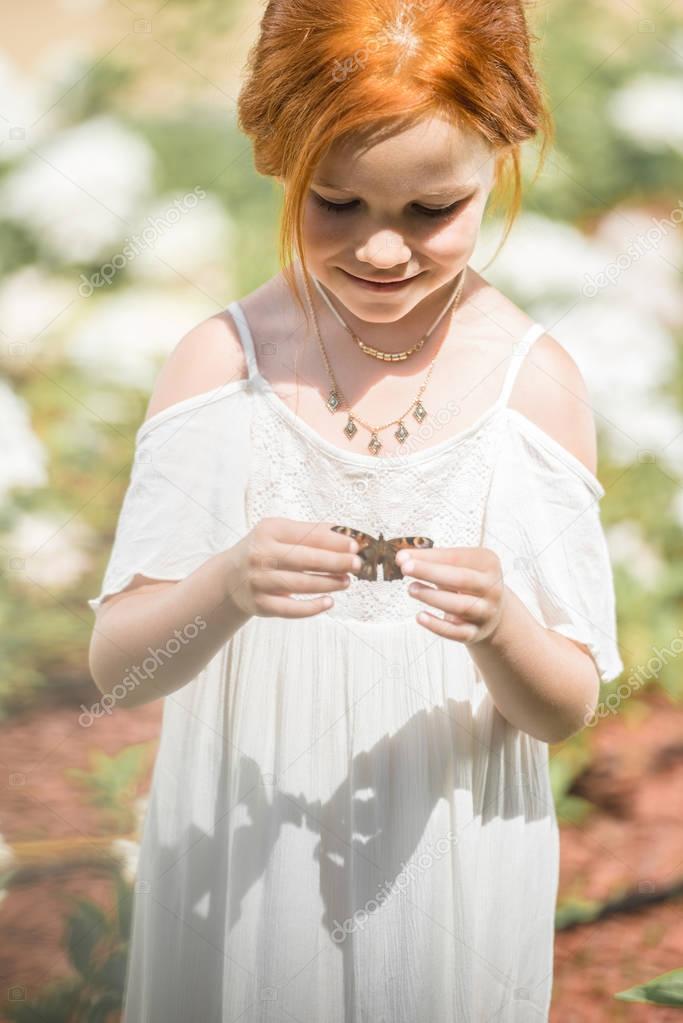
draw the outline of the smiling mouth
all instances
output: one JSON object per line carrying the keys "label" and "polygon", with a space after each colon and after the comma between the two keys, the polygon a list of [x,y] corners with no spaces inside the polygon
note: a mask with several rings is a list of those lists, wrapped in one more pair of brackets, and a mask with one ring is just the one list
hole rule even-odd
{"label": "smiling mouth", "polygon": [[373,278],[369,279],[361,276],[352,274],[345,270],[344,272],[358,280],[364,281],[368,283],[377,284],[386,284],[405,283],[418,277],[422,272],[408,277],[395,279],[391,279]]}

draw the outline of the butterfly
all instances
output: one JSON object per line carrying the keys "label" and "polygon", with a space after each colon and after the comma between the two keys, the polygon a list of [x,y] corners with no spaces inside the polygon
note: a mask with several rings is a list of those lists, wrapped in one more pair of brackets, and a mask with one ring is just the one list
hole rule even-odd
{"label": "butterfly", "polygon": [[335,525],[330,527],[335,531],[351,537],[358,542],[359,546],[358,556],[362,559],[362,565],[358,573],[358,579],[377,581],[377,565],[382,564],[384,581],[392,581],[403,578],[403,574],[395,559],[397,552],[404,548],[433,548],[433,541],[427,537],[417,536],[403,536],[389,539],[385,539],[382,533],[376,538],[364,532],[345,526]]}

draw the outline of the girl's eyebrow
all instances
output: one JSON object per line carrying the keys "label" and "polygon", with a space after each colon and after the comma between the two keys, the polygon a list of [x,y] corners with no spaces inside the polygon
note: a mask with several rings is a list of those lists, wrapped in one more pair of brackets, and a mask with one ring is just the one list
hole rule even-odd
{"label": "girl's eyebrow", "polygon": [[[433,198],[437,198],[449,196],[455,191],[464,191],[472,187],[477,187],[470,183],[463,183],[461,184],[446,185],[439,189],[432,191],[417,190],[417,194],[426,197]],[[322,187],[329,188],[336,191],[351,193],[355,191],[354,189],[343,187],[324,180],[320,180],[314,183]]]}

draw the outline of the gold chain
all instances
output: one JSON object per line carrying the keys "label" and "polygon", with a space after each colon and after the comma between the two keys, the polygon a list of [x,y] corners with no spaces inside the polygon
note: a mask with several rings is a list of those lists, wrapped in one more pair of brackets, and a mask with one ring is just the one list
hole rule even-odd
{"label": "gold chain", "polygon": [[335,317],[341,325],[351,336],[354,341],[363,352],[379,360],[386,361],[402,361],[421,350],[433,330],[444,314],[444,310],[430,328],[412,347],[401,352],[396,353],[383,351],[366,344],[352,329],[340,315],[317,280],[313,279],[317,289]]}
{"label": "gold chain", "polygon": [[363,352],[379,360],[388,361],[392,362],[405,360],[411,355],[421,350],[427,338],[426,334],[412,347],[402,352],[398,353],[385,352],[370,346],[365,343],[347,325],[347,329],[358,346]]}
{"label": "gold chain", "polygon": [[[409,435],[404,422],[405,418],[411,410],[414,418],[421,424],[428,414],[420,399],[427,385],[440,350],[430,364],[425,380],[419,389],[416,397],[400,417],[380,426],[371,426],[353,412],[337,383],[321,336],[308,285],[307,276],[304,272],[303,276],[308,306],[313,318],[316,334],[326,368],[332,383],[332,388],[326,401],[326,406],[332,414],[345,405],[347,409],[348,419],[343,431],[350,441],[357,431],[356,421],[372,434],[367,448],[376,455],[382,446],[377,434],[392,425],[398,424],[398,429],[393,434],[402,445]],[[461,274],[451,302],[449,326],[462,294],[467,270],[467,264]],[[426,334],[419,343],[421,348],[427,338]]]}

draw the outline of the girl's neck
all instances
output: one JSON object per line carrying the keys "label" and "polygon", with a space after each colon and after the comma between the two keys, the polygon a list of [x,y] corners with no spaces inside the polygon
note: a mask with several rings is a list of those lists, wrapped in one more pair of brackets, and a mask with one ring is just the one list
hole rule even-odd
{"label": "girl's neck", "polygon": [[[364,343],[386,352],[401,352],[411,347],[433,326],[435,319],[440,318],[428,340],[433,343],[447,335],[452,314],[448,301],[453,299],[459,272],[420,302],[404,316],[391,322],[378,323],[364,320],[352,313],[335,294],[320,281],[320,286],[324,291],[329,301],[341,318],[361,339]],[[309,290],[320,332],[327,347],[327,339],[335,339],[342,333],[348,342],[348,333],[334,314],[314,283],[310,281]],[[468,268],[456,312],[463,308],[471,291],[472,283],[469,279],[472,271]],[[303,275],[300,264],[297,264],[298,283],[305,293]],[[434,345],[430,342],[429,347],[433,349]]]}

